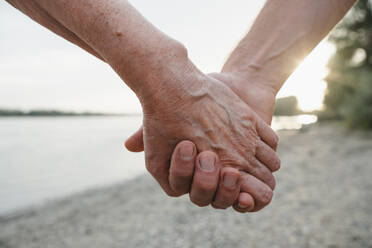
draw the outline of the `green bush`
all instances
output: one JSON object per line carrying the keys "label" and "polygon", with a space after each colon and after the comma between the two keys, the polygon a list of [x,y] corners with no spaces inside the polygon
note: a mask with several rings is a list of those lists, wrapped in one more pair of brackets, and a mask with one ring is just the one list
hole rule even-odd
{"label": "green bush", "polygon": [[345,120],[348,125],[353,128],[372,129],[372,10],[368,0],[360,0],[354,7],[337,28],[331,34],[329,40],[336,45],[336,52],[331,59],[328,65],[330,72],[326,79],[328,86],[324,102],[325,110],[321,115],[330,118],[335,118]]}

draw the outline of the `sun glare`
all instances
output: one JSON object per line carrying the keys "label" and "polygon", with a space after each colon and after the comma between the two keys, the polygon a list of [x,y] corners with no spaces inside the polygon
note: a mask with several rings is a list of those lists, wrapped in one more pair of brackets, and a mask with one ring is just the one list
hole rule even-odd
{"label": "sun glare", "polygon": [[299,66],[286,83],[279,93],[277,97],[284,97],[293,95],[297,97],[300,109],[306,111],[318,110],[322,108],[323,104],[323,100],[326,88],[326,84],[324,78],[328,72],[326,65],[330,57],[334,51],[333,45],[327,42],[323,42],[313,50],[313,51]]}

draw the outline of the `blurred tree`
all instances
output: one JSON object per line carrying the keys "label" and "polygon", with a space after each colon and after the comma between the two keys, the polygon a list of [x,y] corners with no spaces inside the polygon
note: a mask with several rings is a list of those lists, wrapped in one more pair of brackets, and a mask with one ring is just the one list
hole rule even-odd
{"label": "blurred tree", "polygon": [[328,86],[324,102],[325,106],[325,110],[323,116],[345,120],[352,128],[372,128],[372,1],[368,0],[359,0],[356,4],[334,31],[330,35],[329,40],[335,44],[336,48],[336,52],[330,60],[328,65],[330,72],[326,79]]}

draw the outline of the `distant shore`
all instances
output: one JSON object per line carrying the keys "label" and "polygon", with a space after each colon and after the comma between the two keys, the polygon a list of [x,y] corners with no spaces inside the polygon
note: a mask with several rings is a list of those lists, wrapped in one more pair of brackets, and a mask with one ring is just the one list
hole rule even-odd
{"label": "distant shore", "polygon": [[[82,112],[67,111],[59,110],[31,110],[27,111],[21,110],[16,110],[0,109],[0,118],[3,117],[62,117],[87,116],[85,117],[94,116],[92,117],[101,116],[137,116],[142,114],[140,113],[115,113],[93,112],[86,111]],[[302,111],[290,112],[283,112],[285,111],[279,112],[278,111],[274,113],[274,116],[292,116],[304,114],[317,115],[318,113],[317,111],[307,112]]]}
{"label": "distant shore", "polygon": [[3,117],[63,117],[84,116],[88,117],[90,116],[94,117],[99,116],[135,116],[140,114],[134,113],[113,113],[91,112],[75,112],[71,111],[51,110],[31,110],[27,111],[19,110],[14,110],[0,109],[0,118]]}

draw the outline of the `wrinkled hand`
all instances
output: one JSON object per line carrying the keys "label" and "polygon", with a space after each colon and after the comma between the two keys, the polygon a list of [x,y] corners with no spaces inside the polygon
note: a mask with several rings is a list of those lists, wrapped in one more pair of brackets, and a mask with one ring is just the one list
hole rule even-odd
{"label": "wrinkled hand", "polygon": [[[265,88],[263,84],[245,79],[231,74],[223,73],[213,73],[208,75],[219,80],[228,86],[246,103],[251,107],[269,124],[271,121],[275,100],[275,94],[269,89]],[[190,192],[190,199],[197,204],[206,201],[201,200],[205,195],[198,195],[199,190],[193,190],[204,187],[203,182],[210,182],[210,185],[217,185],[217,180],[195,169],[194,173],[194,160],[183,161],[177,155],[180,148],[184,146],[186,142],[181,142],[174,151],[173,158],[178,158],[180,159],[172,159],[169,179],[171,187],[176,193],[176,195],[181,195]],[[252,206],[245,209],[239,208],[238,204],[233,205],[235,209],[241,212],[245,212],[256,211],[262,208],[271,201],[266,199],[263,188],[267,188],[262,182],[251,176],[249,180],[242,180],[242,191],[239,195],[237,203],[247,206]],[[215,195],[215,200],[211,202],[213,207],[220,208],[225,208],[231,205],[231,200],[235,195],[233,191],[226,190],[221,182],[223,178],[224,171],[221,171],[220,183],[213,191]],[[142,127],[136,133],[127,140],[126,145],[130,151],[143,151],[143,138]],[[272,163],[278,166],[271,171],[279,170],[280,162],[278,157],[269,151],[265,156],[261,156],[262,162],[266,161],[268,164]],[[247,179],[250,174],[244,174],[243,178]],[[227,171],[233,175],[235,171]],[[255,199],[256,203],[253,202],[252,195]],[[195,168],[198,168],[196,163]],[[221,199],[225,200],[221,202]]]}
{"label": "wrinkled hand", "polygon": [[[157,98],[156,103],[157,110],[152,106],[147,109],[144,105],[144,121],[146,161],[147,167],[163,188],[170,195],[178,195],[169,185],[169,159],[175,145],[181,140],[188,139],[194,142],[200,151],[211,150],[216,152],[219,156],[221,161],[215,164],[219,167],[233,167],[256,177],[273,187],[275,182],[270,170],[259,161],[265,161],[265,157],[277,158],[274,152],[268,145],[275,147],[277,140],[276,136],[267,125],[228,88],[219,81],[207,76],[199,76],[193,81],[197,87],[181,91],[173,90],[173,96]],[[279,162],[271,159],[269,166],[276,167]],[[175,107],[173,99],[176,99],[179,107]],[[159,111],[159,109],[167,111]],[[275,170],[278,168],[270,168]]]}

